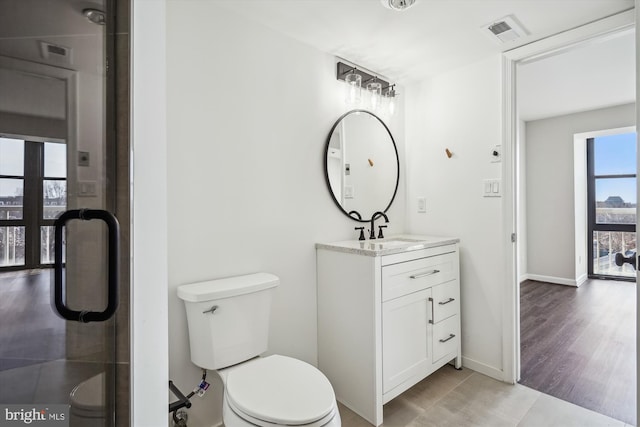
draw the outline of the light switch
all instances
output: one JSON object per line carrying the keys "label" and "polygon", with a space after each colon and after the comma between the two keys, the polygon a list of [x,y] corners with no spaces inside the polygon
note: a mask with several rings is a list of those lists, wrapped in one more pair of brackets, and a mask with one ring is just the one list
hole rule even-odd
{"label": "light switch", "polygon": [[501,197],[501,190],[500,179],[485,179],[483,182],[483,197]]}
{"label": "light switch", "polygon": [[353,186],[349,185],[345,185],[344,188],[344,198],[347,199],[353,199],[354,197],[354,190]]}
{"label": "light switch", "polygon": [[424,197],[418,197],[417,201],[418,203],[418,213],[426,213],[426,198]]}
{"label": "light switch", "polygon": [[97,197],[97,181],[78,181],[78,197]]}

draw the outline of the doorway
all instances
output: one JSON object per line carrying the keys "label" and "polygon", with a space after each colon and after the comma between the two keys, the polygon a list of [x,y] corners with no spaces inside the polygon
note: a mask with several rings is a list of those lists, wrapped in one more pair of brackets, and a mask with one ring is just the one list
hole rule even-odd
{"label": "doorway", "polygon": [[[526,308],[520,306],[520,299],[526,289],[520,282],[531,280],[541,291],[543,282],[556,289],[583,296],[588,294],[590,282],[587,282],[587,262],[586,179],[583,179],[585,208],[582,213],[586,219],[578,225],[574,190],[572,165],[576,156],[586,157],[586,150],[574,150],[574,135],[591,130],[631,126],[636,122],[634,86],[622,91],[633,98],[617,102],[584,106],[573,111],[555,112],[547,117],[524,118],[522,114],[521,102],[523,93],[521,86],[523,75],[517,67],[539,63],[548,58],[559,61],[586,46],[604,46],[606,41],[631,33],[635,18],[635,12],[631,11],[561,34],[505,55],[505,99],[514,101],[513,106],[507,102],[505,114],[507,125],[505,148],[506,156],[504,175],[513,189],[505,201],[505,216],[510,229],[518,236],[517,243],[507,250],[509,265],[513,265],[507,290],[512,304],[505,310],[505,318],[510,319],[505,326],[506,379],[515,382],[521,379],[521,340],[525,340],[521,319]],[[585,99],[575,94],[567,96],[563,90],[581,79],[581,72],[568,73],[568,83],[556,87],[554,98],[544,100],[538,105],[557,107],[568,101]],[[540,134],[549,143],[547,151],[538,154],[535,165],[542,166],[544,170],[537,170],[527,161],[533,158],[527,150],[536,138],[529,133],[535,126],[529,126],[534,121]],[[530,200],[529,182],[540,177],[542,183],[536,191],[548,199],[544,204]],[[553,228],[553,233],[544,233],[532,226],[534,218],[542,218],[548,227]],[[538,323],[544,323],[549,331],[567,331],[564,322],[546,323],[541,316]],[[539,94],[544,83],[553,80],[540,73],[535,73],[539,85],[533,90]],[[568,368],[577,362],[569,357],[558,362],[557,369]],[[624,325],[635,341],[635,315],[631,323]],[[610,88],[623,79],[613,79],[598,87]],[[584,252],[577,249],[576,239],[581,235],[584,240]],[[635,68],[635,44],[627,58]],[[564,300],[546,300],[539,303],[551,306]],[[531,207],[547,211],[546,216],[530,211]],[[554,192],[561,187],[568,190],[565,195],[559,196]],[[631,70],[628,81],[635,84],[635,72]],[[625,302],[636,300],[635,292],[625,298]],[[550,137],[554,130],[559,134],[559,140]],[[576,118],[581,114],[582,124],[576,125]],[[626,378],[632,375],[635,381],[635,372],[626,372]],[[543,264],[547,266],[546,271],[536,269]],[[614,351],[607,354],[616,357],[620,354]],[[627,385],[635,391],[635,387],[629,380]],[[615,112],[624,111],[623,115],[618,115],[616,121]],[[635,42],[635,32],[629,39]],[[539,360],[544,359],[545,354],[539,354]],[[635,367],[635,357],[629,363]],[[540,361],[539,367],[548,365]],[[542,245],[531,245],[536,241]]]}

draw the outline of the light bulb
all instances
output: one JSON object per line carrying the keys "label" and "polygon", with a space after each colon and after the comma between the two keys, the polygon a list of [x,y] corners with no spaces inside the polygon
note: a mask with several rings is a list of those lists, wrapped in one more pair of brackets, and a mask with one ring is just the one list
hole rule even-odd
{"label": "light bulb", "polygon": [[395,111],[395,98],[393,97],[389,97],[388,110],[390,115],[394,115]]}
{"label": "light bulb", "polygon": [[345,76],[346,90],[346,95],[345,102],[349,105],[353,106],[359,104],[361,99],[361,85],[362,79],[361,75],[352,72]]}
{"label": "light bulb", "polygon": [[367,84],[367,89],[370,94],[370,102],[372,110],[377,110],[380,104],[381,100],[381,93],[382,87],[381,83],[377,82],[372,82]]}

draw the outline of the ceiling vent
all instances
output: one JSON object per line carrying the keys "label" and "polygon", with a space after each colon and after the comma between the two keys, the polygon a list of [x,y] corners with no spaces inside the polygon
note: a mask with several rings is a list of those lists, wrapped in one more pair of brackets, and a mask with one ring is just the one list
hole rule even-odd
{"label": "ceiling vent", "polygon": [[516,22],[515,18],[511,16],[507,16],[482,27],[483,32],[484,32],[496,42],[502,44],[511,42],[529,34],[520,24]]}
{"label": "ceiling vent", "polygon": [[59,65],[71,65],[71,60],[72,52],[71,48],[66,47],[49,43],[44,41],[40,41],[40,46],[41,56],[49,62]]}

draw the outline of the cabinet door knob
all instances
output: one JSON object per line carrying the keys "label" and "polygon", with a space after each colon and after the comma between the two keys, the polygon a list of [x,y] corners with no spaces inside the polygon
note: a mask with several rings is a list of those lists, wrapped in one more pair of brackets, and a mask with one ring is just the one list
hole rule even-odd
{"label": "cabinet door knob", "polygon": [[412,279],[416,279],[431,275],[436,274],[440,272],[440,270],[435,269],[430,271],[418,274],[412,275],[410,275],[411,280]]}
{"label": "cabinet door knob", "polygon": [[439,302],[439,305],[445,305],[454,301],[456,300],[454,298],[450,298],[446,301],[443,301]]}

